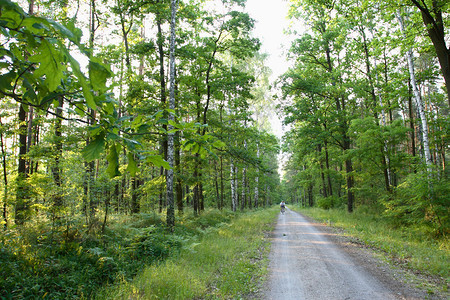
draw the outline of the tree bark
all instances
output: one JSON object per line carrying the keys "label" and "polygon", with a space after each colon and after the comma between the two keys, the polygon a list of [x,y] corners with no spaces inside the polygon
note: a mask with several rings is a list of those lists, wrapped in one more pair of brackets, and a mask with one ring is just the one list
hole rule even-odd
{"label": "tree bark", "polygon": [[63,200],[61,188],[62,184],[61,175],[61,169],[60,167],[62,155],[62,124],[63,102],[63,98],[59,96],[59,104],[56,110],[55,125],[55,160],[54,165],[52,169],[53,176],[56,187],[56,193],[54,197],[54,201],[55,215],[57,214],[59,209],[63,206]]}
{"label": "tree bark", "polygon": [[184,206],[183,203],[183,190],[182,185],[183,183],[181,177],[181,169],[182,171],[181,165],[180,134],[178,131],[175,134],[175,168],[177,172],[175,178],[176,176],[176,199],[178,212],[181,216],[183,213]]}
{"label": "tree bark", "polygon": [[28,218],[29,203],[30,199],[29,200],[28,186],[26,182],[28,175],[26,171],[27,130],[26,113],[22,103],[21,105],[20,103],[18,116],[19,122],[19,148],[18,167],[17,184],[16,193],[15,216],[15,223],[18,225],[22,225]]}
{"label": "tree bark", "polygon": [[[328,150],[328,143],[325,139],[324,143],[325,149],[325,158],[327,173],[327,177],[329,193],[330,196],[333,196],[333,191],[331,178],[330,173],[329,155]],[[326,127],[325,128],[326,130]]]}
{"label": "tree bark", "polygon": [[[3,174],[4,187],[3,204],[3,210],[2,214],[4,221],[4,229],[6,230],[8,227],[7,206],[8,200],[8,182],[7,173],[6,156],[6,152],[3,134],[3,131],[0,131],[0,145],[2,154]],[[4,127],[3,126],[0,116],[0,126]]]}
{"label": "tree bark", "polygon": [[[167,171],[166,175],[167,195],[167,202],[168,206],[167,213],[167,224],[172,230],[175,224],[174,201],[173,185],[174,171],[174,133],[170,131],[175,128],[169,123],[175,121],[175,117],[173,113],[169,113],[168,140],[168,151],[167,160],[171,168]],[[170,56],[169,63],[170,67],[169,71],[170,75],[169,106],[170,110],[175,110],[175,52],[176,42],[175,40],[176,16],[178,4],[178,0],[171,0],[171,11],[170,34]]]}
{"label": "tree bark", "polygon": [[234,213],[236,210],[237,203],[236,198],[236,191],[235,182],[236,184],[235,178],[234,171],[235,173],[234,163],[232,157],[230,160],[230,175],[231,193],[231,208]]}
{"label": "tree bark", "polygon": [[[431,3],[432,4],[431,11],[426,5],[424,0],[410,0],[420,11],[422,16],[423,21],[436,52],[446,87],[448,104],[450,105],[450,50],[446,45],[444,24],[442,16],[441,4],[439,4],[437,0],[432,0]],[[432,12],[435,16],[433,18]],[[442,4],[443,7],[443,1]]]}
{"label": "tree bark", "polygon": [[[254,203],[254,207],[257,208],[258,208],[259,189],[259,168],[257,168],[257,174],[255,178],[255,186]],[[257,141],[257,157],[259,160],[260,156],[260,151],[259,144]]]}
{"label": "tree bark", "polygon": [[[428,124],[427,119],[425,113],[423,102],[418,88],[415,76],[415,71],[413,57],[413,53],[411,47],[407,51],[407,57],[410,79],[412,89],[413,93],[413,98],[415,102],[421,121],[422,127],[423,149],[424,153],[425,161],[428,170],[428,174],[431,175],[431,167],[433,163],[432,161],[430,149],[429,145],[428,130]],[[399,11],[397,14],[397,18],[400,24],[400,28],[405,38],[406,37],[404,20]]]}

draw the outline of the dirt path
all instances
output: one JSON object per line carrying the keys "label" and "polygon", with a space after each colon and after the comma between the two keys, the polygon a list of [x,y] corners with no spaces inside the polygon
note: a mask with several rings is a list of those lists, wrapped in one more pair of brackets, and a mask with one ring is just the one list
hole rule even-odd
{"label": "dirt path", "polygon": [[320,225],[313,224],[300,214],[287,209],[284,215],[280,215],[273,236],[269,267],[269,278],[265,293],[265,299],[351,299],[361,300],[366,299],[430,299],[429,295],[405,287],[397,281],[386,267],[371,255],[355,247],[345,246],[340,245],[337,234],[329,230],[319,229]]}

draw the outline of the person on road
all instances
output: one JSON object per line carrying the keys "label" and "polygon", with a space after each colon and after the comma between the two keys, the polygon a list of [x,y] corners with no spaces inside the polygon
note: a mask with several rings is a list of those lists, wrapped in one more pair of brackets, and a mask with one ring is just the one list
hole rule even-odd
{"label": "person on road", "polygon": [[284,200],[280,203],[281,213],[284,214],[286,205],[284,201]]}

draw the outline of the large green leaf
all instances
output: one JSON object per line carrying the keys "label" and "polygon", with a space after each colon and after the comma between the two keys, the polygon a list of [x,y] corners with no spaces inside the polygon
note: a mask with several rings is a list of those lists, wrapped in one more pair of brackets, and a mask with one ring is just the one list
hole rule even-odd
{"label": "large green leaf", "polygon": [[128,165],[126,171],[127,169],[128,173],[129,171],[131,176],[135,176],[138,170],[137,164],[135,160],[134,156],[130,151],[127,156],[128,158]]}
{"label": "large green leaf", "polygon": [[6,0],[0,0],[0,6],[2,10],[0,17],[0,22],[1,26],[8,26],[13,28],[18,26],[22,21],[25,16],[25,14],[23,10],[16,4],[10,1]]}
{"label": "large green leaf", "polygon": [[167,161],[164,160],[161,155],[151,155],[146,157],[146,162],[150,163],[158,167],[162,167],[166,169],[172,169]]}
{"label": "large green leaf", "polygon": [[0,88],[4,91],[8,90],[12,90],[12,83],[15,79],[16,78],[16,74],[12,71],[11,72],[4,74],[0,75]]}
{"label": "large green leaf", "polygon": [[99,159],[104,150],[105,146],[105,135],[103,134],[99,134],[101,135],[97,135],[82,151],[82,154],[85,160],[89,162],[95,160],[95,159]]}
{"label": "large green leaf", "polygon": [[64,67],[62,63],[64,58],[60,51],[56,48],[54,44],[51,44],[48,40],[44,39],[41,43],[38,49],[38,54],[30,57],[30,61],[39,64],[38,69],[34,73],[36,77],[45,76],[45,83],[50,91],[54,91],[61,83],[63,76]]}
{"label": "large green leaf", "polygon": [[89,108],[95,109],[97,105],[94,99],[94,96],[92,92],[89,84],[86,78],[82,72],[79,64],[77,60],[74,59],[67,49],[64,50],[65,54],[70,63],[73,72],[77,78],[82,88],[83,95]]}
{"label": "large green leaf", "polygon": [[107,90],[106,83],[107,78],[111,77],[111,72],[103,65],[98,62],[91,60],[89,63],[89,75],[91,83],[92,86],[95,91],[104,92]]}
{"label": "large green leaf", "polygon": [[121,174],[119,171],[119,159],[118,154],[117,147],[114,143],[110,146],[110,150],[107,156],[108,166],[106,171],[110,178],[113,178],[117,176],[120,176]]}
{"label": "large green leaf", "polygon": [[49,24],[51,24],[60,34],[63,38],[67,38],[71,41],[77,45],[79,45],[81,38],[81,30],[75,27],[73,22],[69,21],[66,26],[62,25],[59,23],[53,20],[48,20]]}

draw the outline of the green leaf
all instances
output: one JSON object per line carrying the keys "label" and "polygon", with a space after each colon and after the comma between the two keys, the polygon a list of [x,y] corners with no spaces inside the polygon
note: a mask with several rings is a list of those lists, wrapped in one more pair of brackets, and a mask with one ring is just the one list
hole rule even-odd
{"label": "green leaf", "polygon": [[23,21],[21,25],[25,27],[27,29],[33,34],[39,35],[43,35],[45,32],[49,30],[49,28],[44,24],[48,24],[48,21],[42,18],[37,17],[33,16],[29,16]]}
{"label": "green leaf", "polygon": [[64,58],[60,51],[52,44],[47,40],[42,40],[42,41],[38,49],[39,53],[31,57],[29,61],[40,64],[38,68],[34,73],[35,77],[45,76],[45,83],[50,91],[54,91],[60,85],[64,75],[63,73],[64,69],[62,63]]}
{"label": "green leaf", "polygon": [[130,175],[134,177],[136,174],[138,170],[137,164],[135,160],[134,155],[133,153],[129,152],[127,156],[128,158],[128,165],[126,169],[130,174]]}
{"label": "green leaf", "polygon": [[13,27],[17,27],[22,21],[24,17],[25,19],[25,14],[23,10],[16,4],[10,1],[4,0],[0,0],[0,6],[2,10],[0,17],[0,22],[2,23],[6,23],[5,27],[6,26]]}
{"label": "green leaf", "polygon": [[12,83],[15,79],[16,78],[16,74],[12,71],[6,74],[0,75],[0,88],[4,91],[8,90],[12,90]]}
{"label": "green leaf", "polygon": [[226,147],[226,145],[223,141],[217,140],[212,144],[213,146],[213,147],[217,148],[221,148]]}
{"label": "green leaf", "polygon": [[65,25],[65,27],[69,30],[70,30],[73,35],[73,41],[69,36],[69,39],[77,45],[79,45],[81,40],[82,34],[82,30],[76,27],[75,24],[74,20],[69,20]]}
{"label": "green leaf", "polygon": [[88,162],[92,161],[96,159],[99,159],[104,150],[105,146],[105,136],[103,132],[102,134],[98,135],[82,150],[82,154],[85,160]]}
{"label": "green leaf", "polygon": [[110,146],[110,150],[108,155],[107,156],[108,166],[106,171],[110,178],[113,178],[117,176],[120,176],[121,174],[119,171],[119,159],[118,155],[117,146],[114,144]]}
{"label": "green leaf", "polygon": [[74,22],[69,21],[67,25],[68,26],[65,26],[53,20],[48,20],[48,21],[60,34],[63,38],[67,38],[74,43],[78,45],[79,45],[81,37],[81,30],[75,27],[73,23]]}
{"label": "green leaf", "polygon": [[149,155],[151,156],[147,156],[145,161],[154,165],[158,167],[162,167],[166,169],[172,169],[167,161],[164,160],[161,155]]}
{"label": "green leaf", "polygon": [[64,53],[68,59],[70,63],[73,72],[77,78],[82,88],[83,95],[85,98],[87,104],[89,108],[95,109],[97,105],[94,99],[94,95],[93,94],[86,78],[82,72],[81,71],[79,63],[72,57],[67,49],[63,48],[64,49]]}
{"label": "green leaf", "polygon": [[91,83],[92,86],[95,91],[104,92],[107,90],[106,84],[107,78],[111,77],[111,72],[103,65],[98,62],[91,60],[89,63],[89,75]]}

